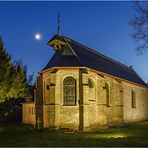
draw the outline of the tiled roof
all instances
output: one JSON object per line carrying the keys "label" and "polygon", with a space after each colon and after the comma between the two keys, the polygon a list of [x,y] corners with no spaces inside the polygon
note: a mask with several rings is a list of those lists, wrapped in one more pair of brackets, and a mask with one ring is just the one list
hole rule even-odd
{"label": "tiled roof", "polygon": [[100,71],[107,74],[121,78],[141,85],[146,86],[145,82],[142,80],[134,70],[134,69],[118,62],[100,53],[81,44],[73,40],[66,37],[62,36],[55,35],[49,42],[55,39],[65,42],[68,45],[69,49],[73,51],[75,53],[72,55],[62,55],[62,51],[57,51],[50,60],[43,70],[45,70],[52,67],[87,67],[93,69],[97,71]]}

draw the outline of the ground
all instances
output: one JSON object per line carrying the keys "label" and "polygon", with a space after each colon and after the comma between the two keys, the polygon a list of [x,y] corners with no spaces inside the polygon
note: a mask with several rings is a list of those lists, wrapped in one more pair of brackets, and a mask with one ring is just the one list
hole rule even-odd
{"label": "ground", "polygon": [[132,147],[139,146],[148,146],[148,122],[142,122],[144,123],[139,123],[127,125],[122,127],[116,127],[108,129],[106,129],[93,133],[68,133],[50,132],[46,130],[44,131],[40,131],[32,129],[30,126],[19,124],[14,123],[0,124],[0,147],[6,147],[15,146],[23,147],[27,146],[31,147],[36,146],[62,146],[64,147],[69,146],[67,147],[74,146],[82,146],[87,147],[91,146],[92,147],[96,146],[98,147],[103,146],[101,147],[110,146],[127,146],[125,147],[132,146]]}

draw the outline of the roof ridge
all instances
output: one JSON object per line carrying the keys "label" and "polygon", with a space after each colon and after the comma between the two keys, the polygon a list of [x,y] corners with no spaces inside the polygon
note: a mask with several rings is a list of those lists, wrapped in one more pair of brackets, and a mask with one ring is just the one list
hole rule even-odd
{"label": "roof ridge", "polygon": [[[115,60],[105,55],[104,55],[98,51],[95,50],[89,47],[87,47],[87,46],[80,43],[71,39],[64,36],[63,37],[69,40],[74,42],[80,46],[84,47],[85,48],[91,52],[92,52],[101,56],[115,63],[120,65],[133,72],[134,70],[126,65]],[[136,74],[137,74],[137,73],[136,72]]]}
{"label": "roof ridge", "polygon": [[[139,84],[143,86],[146,86],[145,82],[142,79],[135,71],[135,70],[130,67],[115,60],[99,52],[94,49],[88,47],[82,44],[67,37],[63,36],[54,36],[53,40],[56,39],[57,39],[67,44],[67,45],[69,49],[74,51],[74,58],[67,56],[63,57],[59,55],[58,55],[53,59],[54,56],[52,57],[44,69],[44,70],[49,68],[57,66],[58,67],[78,67],[83,65],[84,66],[94,70],[102,72],[113,76],[121,78],[125,80]],[[60,52],[56,52],[56,54],[60,54],[61,52],[63,50],[59,50]],[[78,59],[79,57],[80,61]]]}

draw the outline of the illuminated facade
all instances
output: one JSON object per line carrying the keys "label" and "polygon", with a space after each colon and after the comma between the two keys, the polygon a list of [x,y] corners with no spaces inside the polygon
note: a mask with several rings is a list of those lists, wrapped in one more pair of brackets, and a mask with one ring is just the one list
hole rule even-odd
{"label": "illuminated facade", "polygon": [[[53,128],[57,129],[62,128],[67,128],[76,130],[89,131],[94,131],[98,129],[103,127],[107,127],[113,125],[118,125],[130,122],[134,122],[143,121],[148,119],[148,92],[147,85],[143,81],[132,68],[122,64],[100,53],[85,46],[66,37],[58,35],[56,35],[49,41],[49,45],[54,47],[55,53],[43,70],[41,70],[40,75],[36,78],[35,95],[35,117],[33,122],[38,126],[45,128]],[[24,109],[23,112],[27,120],[27,115],[28,109]]]}

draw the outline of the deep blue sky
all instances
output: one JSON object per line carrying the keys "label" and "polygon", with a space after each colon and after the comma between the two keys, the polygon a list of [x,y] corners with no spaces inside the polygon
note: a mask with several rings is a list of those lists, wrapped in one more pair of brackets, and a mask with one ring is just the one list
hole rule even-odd
{"label": "deep blue sky", "polygon": [[[120,62],[129,66],[132,65],[139,75],[143,78],[145,82],[148,82],[148,51],[145,51],[143,55],[137,56],[135,51],[136,43],[131,39],[130,35],[134,29],[129,25],[129,19],[135,15],[131,2],[0,2],[0,34],[2,37],[6,48],[8,52],[12,54],[13,58],[17,60],[22,59],[24,64],[28,66],[28,74],[36,73],[35,75],[47,64],[54,52],[51,47],[47,46],[47,42],[57,33],[57,15],[59,11],[61,15],[61,34],[77,41],[99,51],[100,52]],[[40,41],[35,40],[34,35],[39,32],[43,37]]]}

